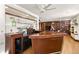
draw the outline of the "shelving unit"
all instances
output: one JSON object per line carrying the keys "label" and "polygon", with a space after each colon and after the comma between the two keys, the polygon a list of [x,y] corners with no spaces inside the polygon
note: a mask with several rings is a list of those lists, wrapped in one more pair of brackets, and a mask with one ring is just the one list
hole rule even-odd
{"label": "shelving unit", "polygon": [[[40,26],[38,27],[40,27],[40,31],[50,31],[52,25],[53,27],[54,27],[56,32],[59,30],[62,32],[66,32],[66,33],[70,34],[70,21],[68,20],[66,21],[57,21],[45,22],[40,22]],[[52,24],[52,23],[53,23],[54,24]]]}
{"label": "shelving unit", "polygon": [[71,35],[75,40],[79,40],[79,16],[77,16],[71,20],[71,26],[70,27]]}

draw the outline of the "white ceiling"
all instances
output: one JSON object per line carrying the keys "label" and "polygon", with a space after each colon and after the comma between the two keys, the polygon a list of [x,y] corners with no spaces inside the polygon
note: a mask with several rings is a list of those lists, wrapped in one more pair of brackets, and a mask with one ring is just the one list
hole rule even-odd
{"label": "white ceiling", "polygon": [[52,4],[52,7],[55,7],[56,9],[46,11],[42,13],[41,14],[41,9],[38,7],[43,4],[17,4],[20,6],[38,15],[39,15],[39,16],[42,22],[43,21],[49,21],[55,19],[55,18],[66,17],[75,15],[79,13],[79,4]]}

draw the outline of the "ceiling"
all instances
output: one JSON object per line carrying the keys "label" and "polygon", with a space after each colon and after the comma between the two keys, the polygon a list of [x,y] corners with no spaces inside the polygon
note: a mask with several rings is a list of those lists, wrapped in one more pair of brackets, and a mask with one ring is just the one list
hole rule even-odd
{"label": "ceiling", "polygon": [[[56,19],[56,18],[67,17],[75,15],[79,13],[79,4],[51,4],[51,7],[49,8],[53,8],[52,7],[56,9],[46,10],[44,10],[44,12],[42,12],[43,10],[42,9],[46,6],[48,5],[44,4],[16,4],[18,5],[36,14],[39,16],[41,21],[50,21]],[[40,9],[40,7],[41,7],[41,8]]]}
{"label": "ceiling", "polygon": [[33,21],[37,21],[35,19],[37,18],[29,14],[24,12],[21,10],[21,11],[12,7],[9,5],[5,5],[6,8],[5,11],[6,14],[16,16],[21,18],[28,19]]}

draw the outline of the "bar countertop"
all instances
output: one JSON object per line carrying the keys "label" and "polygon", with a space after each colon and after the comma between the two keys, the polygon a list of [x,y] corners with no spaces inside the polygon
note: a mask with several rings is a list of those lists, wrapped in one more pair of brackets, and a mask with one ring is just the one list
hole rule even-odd
{"label": "bar countertop", "polygon": [[30,35],[29,38],[33,38],[31,39],[37,38],[41,39],[44,38],[42,39],[46,38],[57,37],[61,37],[65,35],[66,35],[66,33],[58,32],[52,32],[50,31],[48,32],[45,31],[40,33]]}

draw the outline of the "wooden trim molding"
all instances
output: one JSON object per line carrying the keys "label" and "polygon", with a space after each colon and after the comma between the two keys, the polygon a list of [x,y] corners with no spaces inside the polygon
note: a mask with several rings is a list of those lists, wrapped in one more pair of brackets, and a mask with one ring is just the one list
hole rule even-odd
{"label": "wooden trim molding", "polygon": [[4,13],[6,14],[18,17],[25,19],[31,20],[32,21],[36,21],[36,20],[28,18],[27,18],[20,16],[16,15],[6,12]]}

